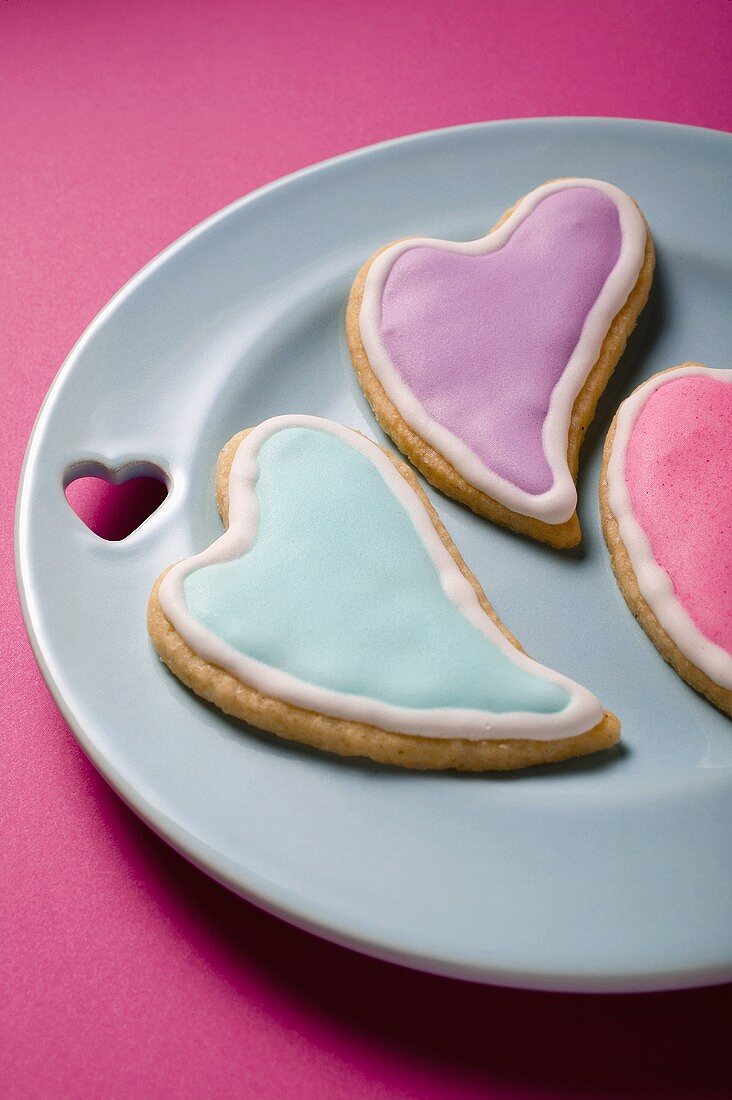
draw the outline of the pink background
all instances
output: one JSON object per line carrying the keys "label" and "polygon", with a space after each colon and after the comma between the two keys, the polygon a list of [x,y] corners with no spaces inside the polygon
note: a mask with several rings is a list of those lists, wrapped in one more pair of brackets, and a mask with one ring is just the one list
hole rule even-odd
{"label": "pink background", "polygon": [[0,1092],[10,1097],[445,1097],[712,1097],[726,1094],[731,998],[726,988],[637,997],[586,998],[482,988],[408,972],[319,942],[237,900],[165,848],[114,796],[80,752],[48,695],[25,638],[10,568],[12,514],[23,448],[44,393],[73,342],[112,293],[153,255],[203,217],[262,183],[333,154],[408,132],[474,120],[553,114],[638,116],[732,129],[732,5],[726,0],[577,0],[287,2],[7,0],[0,5],[1,368],[5,410],[0,423],[7,469],[2,482],[2,720],[0,908]]}

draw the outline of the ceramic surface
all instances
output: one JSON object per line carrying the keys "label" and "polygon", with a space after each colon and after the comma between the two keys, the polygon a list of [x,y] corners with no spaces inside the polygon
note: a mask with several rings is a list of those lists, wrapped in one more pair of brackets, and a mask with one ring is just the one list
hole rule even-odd
{"label": "ceramic surface", "polygon": [[[657,123],[559,119],[486,124],[429,133],[356,152],[281,180],[220,212],[153,261],[113,299],[76,345],[49,392],[28,447],[17,512],[17,561],[25,618],[42,671],[82,746],[116,790],[160,835],[215,877],[266,909],[337,942],[418,968],[482,981],[556,990],[644,990],[710,983],[732,975],[732,724],[676,677],[632,618],[613,579],[598,523],[597,484],[604,435],[617,403],[648,374],[691,358],[719,367],[732,367],[732,138],[720,133]],[[213,468],[220,447],[235,432],[276,413],[305,412],[333,418],[385,442],[353,378],[345,347],[343,316],[350,282],[362,261],[381,244],[408,234],[468,239],[485,232],[517,198],[546,179],[569,174],[608,179],[636,197],[649,220],[658,250],[658,277],[644,323],[603,400],[585,448],[579,489],[583,547],[569,555],[521,540],[428,489],[451,534],[503,619],[533,656],[590,687],[623,721],[623,745],[607,755],[502,777],[415,774],[326,756],[249,729],[200,702],[164,669],[146,638],[145,605],[153,580],[166,565],[206,547],[222,530],[214,502]],[[122,543],[103,543],[74,515],[63,495],[68,472],[97,465],[162,470],[172,489],[158,511]]]}

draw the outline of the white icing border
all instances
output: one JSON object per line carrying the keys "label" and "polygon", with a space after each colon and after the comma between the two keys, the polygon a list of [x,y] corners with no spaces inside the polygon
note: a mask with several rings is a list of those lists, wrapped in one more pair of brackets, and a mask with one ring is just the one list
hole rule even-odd
{"label": "white icing border", "polygon": [[[175,565],[166,575],[159,589],[159,602],[165,616],[195,653],[233,674],[236,678],[266,695],[305,709],[394,731],[438,738],[457,737],[471,740],[528,739],[546,741],[582,734],[600,723],[604,712],[597,698],[582,686],[541,665],[516,649],[480,606],[475,592],[448,552],[421,501],[377,445],[351,429],[320,418],[304,415],[288,415],[271,418],[254,428],[236,450],[229,479],[229,529],[204,551]],[[201,567],[239,557],[253,544],[259,519],[255,485],[258,474],[257,455],[262,444],[277,431],[290,427],[308,427],[327,432],[355,447],[372,462],[407,513],[437,568],[445,594],[466,617],[519,666],[567,690],[571,702],[557,714],[499,713],[464,709],[418,709],[406,708],[313,685],[238,652],[194,619],[184,602],[183,581],[188,574]]]}
{"label": "white icing border", "polygon": [[[601,347],[613,320],[625,304],[636,283],[644,261],[647,233],[643,217],[631,198],[614,185],[594,179],[574,178],[546,183],[526,195],[504,223],[484,237],[463,243],[427,238],[412,238],[389,247],[374,260],[367,274],[359,318],[361,339],[373,371],[404,420],[457,470],[467,482],[515,512],[557,525],[570,519],[576,509],[577,491],[567,463],[568,436],[573,405],[600,353]],[[574,187],[593,188],[610,197],[618,208],[622,239],[620,255],[588,315],[573,354],[553,391],[542,434],[544,452],[553,477],[552,488],[541,494],[529,494],[489,469],[468,445],[432,418],[393,364],[380,334],[381,302],[387,278],[396,260],[411,248],[428,247],[469,255],[484,255],[499,250],[545,196]]]}
{"label": "white icing border", "polygon": [[625,547],[641,593],[663,628],[678,648],[692,663],[723,688],[732,689],[732,655],[705,636],[676,597],[671,578],[654,557],[650,541],[634,514],[626,478],[627,449],[635,422],[652,393],[662,386],[684,376],[706,376],[732,384],[732,370],[714,369],[695,364],[676,368],[653,376],[632,393],[621,405],[617,414],[615,435],[607,467],[607,502],[618,524],[620,537]]}

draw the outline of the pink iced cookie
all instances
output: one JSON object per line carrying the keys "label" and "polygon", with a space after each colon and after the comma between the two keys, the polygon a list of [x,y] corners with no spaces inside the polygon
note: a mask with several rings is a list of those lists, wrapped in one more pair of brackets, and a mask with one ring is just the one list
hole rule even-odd
{"label": "pink iced cookie", "polygon": [[591,179],[567,179],[544,184],[520,200],[487,236],[467,243],[415,238],[390,245],[368,261],[353,285],[347,319],[349,346],[358,378],[379,420],[405,454],[439,488],[489,518],[559,547],[579,542],[575,481],[579,448],[599,398],[647,299],[653,272],[653,249],[644,219],[634,202],[614,185]]}
{"label": "pink iced cookie", "polygon": [[732,370],[714,370],[690,362],[650,378],[621,405],[607,439],[601,494],[603,524],[616,575],[627,602],[663,656],[676,668],[680,675],[727,713],[732,715]]}

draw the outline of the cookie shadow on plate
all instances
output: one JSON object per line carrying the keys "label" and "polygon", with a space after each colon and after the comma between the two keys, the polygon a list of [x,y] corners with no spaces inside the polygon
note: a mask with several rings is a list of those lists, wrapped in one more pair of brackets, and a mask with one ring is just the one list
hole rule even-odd
{"label": "cookie shadow on plate", "polygon": [[[577,482],[580,510],[586,513],[582,506],[586,499],[590,497],[590,506],[595,507],[597,492],[595,466],[596,456],[602,452],[610,425],[619,405],[636,387],[642,378],[651,372],[647,365],[659,336],[666,325],[666,301],[662,265],[657,264],[648,301],[635,328],[629,338],[625,349],[605,389],[599,399],[595,414],[588,428],[582,448]],[[582,514],[584,536],[589,515]],[[594,484],[588,484],[588,473],[590,481]]]}
{"label": "cookie shadow on plate", "polygon": [[173,693],[183,692],[203,724],[211,728],[213,736],[219,736],[245,744],[247,738],[264,752],[284,752],[302,760],[314,762],[332,768],[354,770],[361,774],[404,780],[409,775],[441,781],[446,777],[475,782],[518,780],[522,778],[556,778],[593,773],[617,765],[627,758],[631,750],[622,742],[598,752],[548,765],[539,765],[508,771],[458,771],[451,769],[421,770],[376,762],[366,757],[342,755],[324,750],[259,729],[243,720],[224,713],[213,704],[188,691],[166,667],[162,666],[161,671]]}

